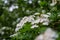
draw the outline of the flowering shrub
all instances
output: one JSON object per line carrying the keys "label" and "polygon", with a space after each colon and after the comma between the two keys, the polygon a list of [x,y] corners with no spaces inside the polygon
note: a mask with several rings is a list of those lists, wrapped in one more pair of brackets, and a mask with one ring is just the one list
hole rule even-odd
{"label": "flowering shrub", "polygon": [[60,40],[60,1],[58,0],[0,0],[0,40]]}

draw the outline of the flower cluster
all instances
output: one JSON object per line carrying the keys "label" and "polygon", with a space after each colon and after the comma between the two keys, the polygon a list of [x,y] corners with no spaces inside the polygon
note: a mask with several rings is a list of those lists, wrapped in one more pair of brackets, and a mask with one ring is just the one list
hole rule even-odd
{"label": "flower cluster", "polygon": [[[17,25],[15,30],[16,32],[23,27],[23,26],[26,22],[30,22],[32,24],[31,28],[37,27],[39,26],[35,24],[41,23],[43,25],[48,25],[50,21],[49,21],[48,17],[50,17],[50,13],[44,14],[39,15],[41,14],[39,13],[35,13],[34,15],[26,16],[23,18],[22,19]],[[38,15],[40,16],[35,16]],[[35,19],[34,20],[34,18],[35,18]]]}

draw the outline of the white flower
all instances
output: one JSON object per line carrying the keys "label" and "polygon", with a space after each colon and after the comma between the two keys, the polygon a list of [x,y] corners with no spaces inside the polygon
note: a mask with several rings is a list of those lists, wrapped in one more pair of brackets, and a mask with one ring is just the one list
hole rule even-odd
{"label": "white flower", "polygon": [[28,21],[28,17],[24,17],[20,22],[20,23],[17,24],[16,27],[15,31],[17,31],[22,28],[24,24]]}
{"label": "white flower", "polygon": [[50,21],[49,21],[48,17],[51,17],[47,14],[41,14],[41,17],[36,17],[36,21],[35,19],[32,23],[31,21],[31,24],[36,24],[40,22],[41,23],[43,23],[43,25],[48,25]]}
{"label": "white flower", "polygon": [[18,34],[14,34],[10,36],[10,37],[14,36],[13,37]]}
{"label": "white flower", "polygon": [[34,20],[33,22],[30,23],[32,24],[39,23],[40,19],[36,19],[38,20]]}
{"label": "white flower", "polygon": [[51,13],[50,12],[47,13],[50,17]]}
{"label": "white flower", "polygon": [[14,34],[9,36],[12,37],[17,36],[19,34],[17,33]]}
{"label": "white flower", "polygon": [[17,6],[11,5],[11,7],[9,9],[10,13],[11,12],[15,9],[19,7]]}
{"label": "white flower", "polygon": [[42,1],[38,0],[38,4],[39,3]]}
{"label": "white flower", "polygon": [[49,20],[48,18],[40,18],[40,21],[38,21],[44,25],[48,25],[50,21]]}
{"label": "white flower", "polygon": [[45,18],[51,17],[49,15],[45,14],[41,14],[41,17],[47,17]]}
{"label": "white flower", "polygon": [[44,22],[41,24],[46,25],[50,24],[48,23],[50,22]]}
{"label": "white flower", "polygon": [[15,33],[16,32],[23,27],[16,27],[15,29]]}
{"label": "white flower", "polygon": [[24,17],[17,26],[21,26],[21,28],[24,24],[25,23],[28,21],[28,17]]}
{"label": "white flower", "polygon": [[48,18],[40,18],[40,23],[44,22],[49,21]]}
{"label": "white flower", "polygon": [[48,20],[49,15],[45,14],[41,14],[41,16],[39,16],[41,17],[37,16],[35,21],[35,18],[34,20],[35,14],[39,14],[41,13],[35,13],[34,15],[26,16],[23,18],[22,19],[16,26],[15,32],[16,31],[17,31],[22,28],[25,23],[27,22],[31,22],[32,26],[34,24],[38,24],[39,22],[43,24],[44,25],[48,25],[49,23],[49,18]]}
{"label": "white flower", "polygon": [[27,1],[29,2],[30,5],[32,2],[32,0]]}
{"label": "white flower", "polygon": [[10,10],[12,12],[14,8],[14,5],[13,5],[9,8],[9,12]]}
{"label": "white flower", "polygon": [[39,26],[38,25],[34,25],[30,28],[34,28]]}
{"label": "white flower", "polygon": [[37,12],[33,15],[38,15],[41,14]]}
{"label": "white flower", "polygon": [[34,21],[34,17],[36,16],[32,15],[28,17],[28,22],[33,22]]}
{"label": "white flower", "polygon": [[8,0],[1,0],[4,1],[5,4],[9,3],[8,2]]}
{"label": "white flower", "polygon": [[6,27],[2,27],[1,30],[7,29],[6,28]]}
{"label": "white flower", "polygon": [[18,8],[17,4],[16,6],[15,4],[14,8]]}
{"label": "white flower", "polygon": [[55,6],[56,3],[51,3],[50,6]]}

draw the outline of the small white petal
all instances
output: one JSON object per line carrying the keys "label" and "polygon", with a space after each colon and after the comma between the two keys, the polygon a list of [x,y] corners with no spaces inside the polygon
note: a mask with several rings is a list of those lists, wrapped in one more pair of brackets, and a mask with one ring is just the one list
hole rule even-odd
{"label": "small white petal", "polygon": [[5,4],[9,3],[8,2],[8,0],[1,0],[4,1]]}
{"label": "small white petal", "polygon": [[12,37],[17,36],[19,34],[17,33],[14,34],[9,36]]}
{"label": "small white petal", "polygon": [[31,24],[39,23],[40,19],[36,19],[38,20],[33,21]]}
{"label": "small white petal", "polygon": [[16,28],[15,31],[16,32],[21,28]]}
{"label": "small white petal", "polygon": [[6,29],[6,27],[2,27],[2,30]]}
{"label": "small white petal", "polygon": [[43,22],[43,25],[48,25],[50,23],[46,22]]}
{"label": "small white petal", "polygon": [[45,14],[41,14],[42,17],[47,17],[45,18],[50,17],[49,15]]}
{"label": "small white petal", "polygon": [[39,26],[38,25],[34,25],[30,28],[34,28]]}
{"label": "small white petal", "polygon": [[18,6],[15,6],[15,8],[18,8]]}
{"label": "small white petal", "polygon": [[11,5],[11,7],[9,9],[10,13],[11,12],[15,9],[19,7],[17,6]]}
{"label": "small white petal", "polygon": [[49,12],[46,14],[51,15],[51,13]]}
{"label": "small white petal", "polygon": [[38,15],[41,14],[37,12],[33,15]]}
{"label": "small white petal", "polygon": [[33,3],[32,2],[32,0],[29,0],[29,4]]}
{"label": "small white petal", "polygon": [[42,2],[39,0],[38,3]]}
{"label": "small white petal", "polygon": [[55,6],[56,3],[51,3],[50,6]]}

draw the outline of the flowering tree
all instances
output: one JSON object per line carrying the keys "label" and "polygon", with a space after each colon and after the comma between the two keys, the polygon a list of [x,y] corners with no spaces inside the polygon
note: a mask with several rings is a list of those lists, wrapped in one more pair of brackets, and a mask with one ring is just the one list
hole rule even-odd
{"label": "flowering tree", "polygon": [[58,0],[0,0],[0,39],[3,40],[59,40],[60,38],[60,1]]}

